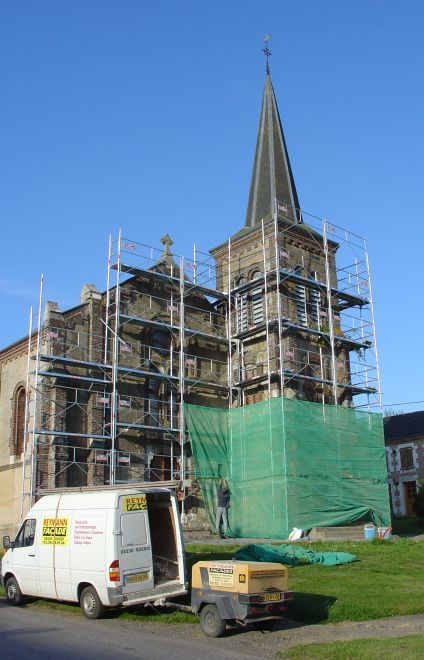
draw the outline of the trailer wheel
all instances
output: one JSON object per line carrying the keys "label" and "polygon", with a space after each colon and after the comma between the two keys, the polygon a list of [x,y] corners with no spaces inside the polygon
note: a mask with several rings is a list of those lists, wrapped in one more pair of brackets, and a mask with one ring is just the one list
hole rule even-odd
{"label": "trailer wheel", "polygon": [[91,586],[87,586],[89,587],[84,588],[81,594],[80,599],[80,606],[85,616],[90,619],[97,619],[102,617],[104,613],[104,607],[100,600],[97,592],[95,588]]}
{"label": "trailer wheel", "polygon": [[215,604],[208,604],[201,610],[200,617],[200,625],[203,632],[206,636],[216,638],[221,636],[224,634],[226,627],[226,621],[222,619]]}
{"label": "trailer wheel", "polygon": [[8,603],[15,606],[19,606],[23,604],[24,599],[18,583],[15,577],[10,577],[6,582],[6,598]]}

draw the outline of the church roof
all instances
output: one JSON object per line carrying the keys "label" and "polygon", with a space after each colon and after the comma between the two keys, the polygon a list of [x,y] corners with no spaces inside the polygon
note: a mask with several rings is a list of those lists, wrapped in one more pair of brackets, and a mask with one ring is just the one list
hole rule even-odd
{"label": "church roof", "polygon": [[267,70],[263,94],[262,104],[252,176],[251,181],[245,227],[252,227],[261,223],[261,219],[273,214],[275,199],[287,207],[286,216],[294,222],[301,222],[300,207],[289,158],[283,130],[269,70]]}

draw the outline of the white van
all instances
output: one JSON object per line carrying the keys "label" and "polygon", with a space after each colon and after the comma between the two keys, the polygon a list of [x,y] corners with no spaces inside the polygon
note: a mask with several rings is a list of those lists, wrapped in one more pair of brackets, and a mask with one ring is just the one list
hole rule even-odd
{"label": "white van", "polygon": [[87,617],[93,619],[101,617],[105,607],[127,606],[142,603],[163,604],[167,598],[186,593],[184,550],[176,497],[170,490],[164,488],[128,489],[122,490],[105,490],[89,492],[65,492],[43,496],[30,510],[13,543],[7,536],[3,538],[3,546],[7,551],[1,563],[1,579],[9,603],[19,605],[26,596],[78,602]]}

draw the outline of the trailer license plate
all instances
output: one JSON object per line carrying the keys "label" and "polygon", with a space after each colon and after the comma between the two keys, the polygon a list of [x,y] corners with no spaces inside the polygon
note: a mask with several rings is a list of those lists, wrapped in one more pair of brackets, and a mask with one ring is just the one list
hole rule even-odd
{"label": "trailer license plate", "polygon": [[263,594],[264,601],[277,601],[281,600],[281,593],[279,592],[277,593],[269,593]]}
{"label": "trailer license plate", "polygon": [[133,583],[146,581],[148,578],[148,572],[143,572],[145,573],[139,573],[126,576],[126,582],[129,583]]}

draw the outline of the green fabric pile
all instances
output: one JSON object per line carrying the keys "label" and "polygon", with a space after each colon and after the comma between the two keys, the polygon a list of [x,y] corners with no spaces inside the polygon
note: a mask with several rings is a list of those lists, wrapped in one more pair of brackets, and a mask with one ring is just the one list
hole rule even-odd
{"label": "green fabric pile", "polygon": [[344,552],[318,552],[298,546],[286,544],[279,545],[257,544],[252,544],[243,547],[235,553],[234,558],[238,560],[245,561],[276,562],[291,566],[296,566],[304,564],[320,564],[324,566],[333,566],[353,562],[357,560],[356,556],[350,553]]}

